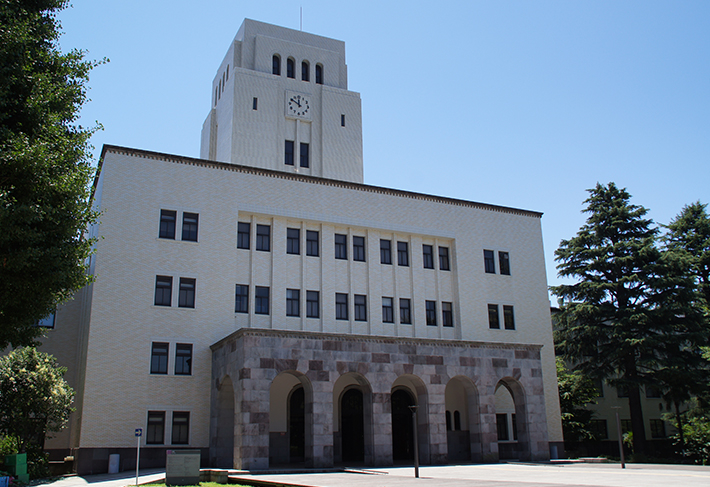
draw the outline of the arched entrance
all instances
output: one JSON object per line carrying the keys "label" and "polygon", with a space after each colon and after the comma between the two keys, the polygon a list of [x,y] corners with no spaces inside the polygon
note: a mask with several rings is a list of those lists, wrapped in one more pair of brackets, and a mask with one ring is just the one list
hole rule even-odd
{"label": "arched entrance", "polygon": [[364,433],[364,420],[363,395],[361,391],[352,387],[343,394],[340,405],[341,417],[342,459],[343,462],[363,462],[365,442]]}
{"label": "arched entrance", "polygon": [[448,381],[445,391],[445,397],[448,462],[482,461],[481,454],[478,397],[476,387],[468,377],[458,376]]}
{"label": "arched entrance", "polygon": [[334,419],[333,430],[334,462],[338,463],[353,464],[375,464],[374,456],[372,394],[370,384],[363,375],[353,372],[349,372],[340,376],[333,385],[333,415]]}
{"label": "arched entrance", "polygon": [[270,391],[269,416],[269,465],[308,464],[312,459],[312,389],[309,381],[304,375],[294,371],[286,371],[276,376],[272,382]]}
{"label": "arched entrance", "polygon": [[524,392],[520,383],[513,378],[505,378],[500,380],[496,386],[495,395],[496,422],[498,443],[499,459],[530,460],[530,454],[526,420],[527,416]]}
{"label": "arched entrance", "polygon": [[392,415],[392,430],[393,462],[414,462],[414,415],[410,407],[416,405],[414,398],[410,392],[404,388],[400,388],[393,391],[391,395]]}
{"label": "arched entrance", "polygon": [[297,386],[292,390],[289,400],[289,419],[288,423],[289,441],[289,463],[300,463],[305,461],[305,394],[303,386]]}

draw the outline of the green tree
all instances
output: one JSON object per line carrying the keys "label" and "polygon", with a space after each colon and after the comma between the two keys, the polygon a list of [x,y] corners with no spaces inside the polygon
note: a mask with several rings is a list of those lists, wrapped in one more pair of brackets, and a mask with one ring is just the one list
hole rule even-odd
{"label": "green tree", "polygon": [[7,355],[0,358],[0,435],[16,438],[19,452],[24,452],[34,447],[42,447],[47,434],[61,430],[67,423],[72,410],[74,392],[63,379],[66,368],[60,367],[54,357],[30,347],[15,349]]}
{"label": "green tree", "polygon": [[93,173],[89,139],[95,130],[76,125],[80,108],[86,100],[86,84],[90,70],[98,63],[84,61],[84,52],[75,50],[63,55],[58,49],[59,27],[55,14],[67,6],[67,0],[2,0],[0,4],[0,230],[0,348],[34,344],[42,329],[32,326],[90,281],[86,264],[93,243],[83,237],[86,227],[98,217],[91,209],[89,184]]}
{"label": "green tree", "polygon": [[592,411],[585,407],[596,402],[599,392],[593,381],[586,377],[579,370],[569,370],[561,357],[556,357],[556,363],[562,422],[564,437],[566,441],[580,441],[597,439],[590,425],[593,415]]}
{"label": "green tree", "polygon": [[660,335],[652,322],[651,311],[655,294],[651,284],[660,255],[655,245],[657,230],[649,219],[644,218],[647,212],[645,208],[631,204],[629,193],[610,182],[607,186],[599,184],[589,191],[585,211],[590,216],[574,238],[562,241],[555,254],[559,276],[575,278],[577,283],[552,287],[552,292],[563,299],[557,333],[558,346],[564,357],[586,376],[597,379],[606,379],[612,386],[626,388],[628,395],[635,451],[641,454],[645,453],[645,434],[641,404],[640,386],[646,382],[646,371],[653,368],[656,348]]}

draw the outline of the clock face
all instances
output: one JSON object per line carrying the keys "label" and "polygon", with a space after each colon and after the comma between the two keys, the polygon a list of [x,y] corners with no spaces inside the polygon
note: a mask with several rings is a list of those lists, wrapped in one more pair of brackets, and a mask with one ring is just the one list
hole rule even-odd
{"label": "clock face", "polygon": [[310,118],[310,103],[307,97],[303,95],[299,94],[291,94],[287,96],[287,113],[292,116],[303,118]]}

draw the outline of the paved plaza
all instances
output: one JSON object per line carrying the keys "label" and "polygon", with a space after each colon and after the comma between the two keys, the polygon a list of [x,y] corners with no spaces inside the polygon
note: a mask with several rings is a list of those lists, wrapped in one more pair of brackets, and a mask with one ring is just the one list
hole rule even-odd
{"label": "paved plaza", "polygon": [[[555,464],[502,463],[497,464],[462,465],[458,466],[426,466],[420,468],[420,479],[414,478],[414,470],[410,467],[378,469],[368,469],[366,474],[362,471],[319,473],[271,473],[255,475],[241,473],[230,476],[233,482],[241,479],[246,483],[262,486],[355,487],[407,487],[411,486],[432,487],[540,487],[544,486],[563,487],[581,486],[592,487],[710,487],[710,467],[686,465],[631,464],[622,470],[618,464],[591,464],[577,463]],[[135,474],[124,472],[116,475],[71,476],[44,485],[54,487],[122,487],[135,484]],[[140,484],[164,479],[164,470],[141,471]]]}

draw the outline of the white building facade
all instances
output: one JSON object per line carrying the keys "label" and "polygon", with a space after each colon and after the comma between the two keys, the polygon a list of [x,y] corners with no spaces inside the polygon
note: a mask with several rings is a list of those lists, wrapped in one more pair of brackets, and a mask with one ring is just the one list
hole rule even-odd
{"label": "white building facade", "polygon": [[77,390],[77,410],[68,429],[46,444],[57,455],[73,452],[79,473],[106,471],[109,453],[120,453],[123,469],[135,467],[135,428],[143,428],[142,466],[164,465],[166,449],[201,449],[203,466],[255,469],[287,464],[323,467],[344,464],[388,465],[412,461],[415,425],[421,463],[476,462],[502,459],[543,460],[562,452],[562,437],[539,213],[372,186],[363,184],[361,116],[359,94],[348,91],[343,42],[245,19],[213,83],[213,105],[203,127],[201,160],[105,145],[93,195],[102,220],[92,231],[98,239],[91,267],[97,281],[60,310],[44,346],[69,368],[68,379]]}

